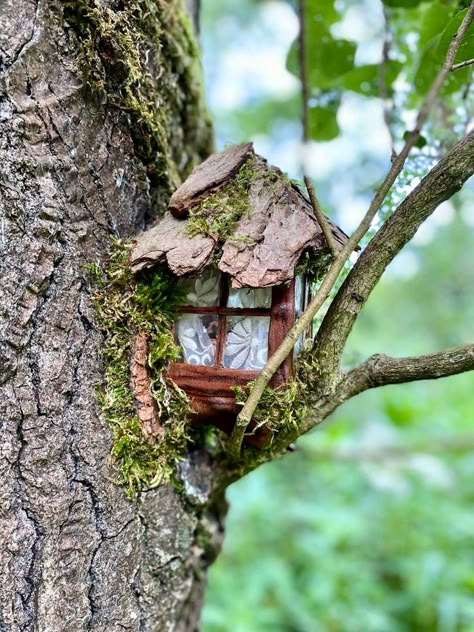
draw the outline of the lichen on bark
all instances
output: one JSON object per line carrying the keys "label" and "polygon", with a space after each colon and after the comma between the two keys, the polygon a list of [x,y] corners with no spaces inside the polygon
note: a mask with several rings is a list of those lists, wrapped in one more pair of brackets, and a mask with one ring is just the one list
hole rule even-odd
{"label": "lichen on bark", "polygon": [[[182,0],[132,0],[128,2],[105,5],[97,0],[64,0],[66,20],[73,28],[80,42],[81,50],[79,60],[87,91],[95,99],[117,108],[128,119],[136,154],[146,167],[148,179],[155,192],[158,203],[163,203],[195,165],[213,150],[211,123],[205,107],[199,53],[191,22],[183,7]],[[192,148],[192,152],[186,152],[187,147]]]}
{"label": "lichen on bark", "polygon": [[[0,417],[2,421],[0,504],[0,629],[68,632],[73,629],[118,631],[187,630],[196,622],[208,558],[196,540],[208,523],[218,545],[221,534],[221,516],[206,504],[205,482],[199,509],[167,483],[142,494],[137,502],[130,502],[115,481],[110,467],[111,433],[105,419],[98,412],[96,386],[104,380],[100,356],[103,340],[92,305],[84,267],[94,261],[102,268],[113,236],[129,237],[143,229],[165,207],[172,170],[156,180],[132,131],[134,114],[119,105],[119,88],[110,84],[100,97],[85,86],[82,47],[89,34],[71,22],[73,9],[60,0],[0,3],[2,34],[0,65],[1,234],[0,281]],[[199,161],[208,139],[206,120],[192,104],[177,60],[151,70],[151,63],[163,52],[162,39],[151,41],[143,30],[144,69],[148,72],[160,112],[166,115],[167,156],[181,177],[189,164]],[[195,477],[211,477],[210,464],[194,459],[195,450],[188,454],[181,475],[183,486]],[[159,89],[173,63],[183,105],[178,112],[173,91]],[[116,12],[123,11],[119,0],[101,0],[100,7]]]}

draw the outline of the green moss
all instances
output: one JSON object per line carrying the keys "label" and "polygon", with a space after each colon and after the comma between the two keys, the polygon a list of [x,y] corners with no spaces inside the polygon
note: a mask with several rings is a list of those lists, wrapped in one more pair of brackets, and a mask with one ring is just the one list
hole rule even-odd
{"label": "green moss", "polygon": [[[158,484],[162,480],[172,480],[177,462],[185,456],[189,439],[188,424],[190,406],[186,394],[162,372],[166,363],[177,358],[179,350],[170,331],[175,315],[175,308],[180,299],[174,280],[169,272],[159,269],[147,272],[137,279],[132,276],[128,264],[129,247],[118,241],[114,246],[107,269],[103,274],[98,267],[93,267],[96,288],[93,297],[104,339],[102,350],[102,358],[104,366],[104,381],[99,393],[100,409],[110,425],[113,435],[112,453],[118,470],[119,482],[125,485],[129,494],[134,495],[143,488]],[[147,332],[150,342],[148,361],[152,394],[155,400],[163,433],[155,443],[150,442],[141,430],[135,407],[134,396],[130,387],[130,372],[129,365],[133,336],[139,331]]]}
{"label": "green moss", "polygon": [[[296,364],[293,377],[285,384],[275,389],[268,386],[265,390],[254,413],[253,420],[258,428],[264,426],[271,431],[266,445],[259,448],[244,443],[241,457],[238,462],[228,460],[226,456],[223,457],[224,467],[224,486],[239,479],[262,464],[271,460],[281,453],[285,452],[289,442],[307,415],[311,408],[314,391],[314,380],[319,371],[309,350],[304,350],[300,355]],[[242,406],[248,397],[248,389],[242,389],[238,386],[234,389],[237,403]]]}
{"label": "green moss", "polygon": [[115,108],[123,114],[125,123],[131,131],[137,157],[144,163],[154,196],[165,200],[192,168],[212,151],[213,145],[210,121],[204,104],[199,53],[190,21],[183,8],[182,0],[139,0],[117,1],[106,6],[98,0],[64,0],[66,20],[74,29],[80,44],[79,61],[87,91],[100,104],[107,103],[107,109]]}
{"label": "green moss", "polygon": [[312,283],[316,283],[324,278],[332,261],[332,257],[330,251],[326,249],[320,251],[316,251],[312,249],[308,249],[302,253],[295,270],[295,276],[303,274],[308,275],[311,279]]}
{"label": "green moss", "polygon": [[244,236],[234,235],[238,222],[249,210],[249,196],[250,186],[255,175],[255,157],[250,156],[242,166],[239,171],[230,181],[214,192],[209,195],[198,204],[190,209],[186,227],[186,231],[191,237],[199,234],[208,235],[221,242],[232,236],[233,240],[248,239]]}

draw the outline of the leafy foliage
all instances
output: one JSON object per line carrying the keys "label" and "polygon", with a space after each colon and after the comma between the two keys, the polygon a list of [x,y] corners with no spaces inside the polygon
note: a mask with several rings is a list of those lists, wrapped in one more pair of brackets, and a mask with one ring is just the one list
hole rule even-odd
{"label": "leafy foliage", "polygon": [[[325,142],[340,134],[337,118],[342,96],[347,90],[369,97],[393,97],[395,81],[398,77],[400,85],[406,84],[407,89],[400,95],[408,100],[402,105],[416,107],[424,96],[443,62],[450,43],[467,10],[461,9],[459,0],[435,0],[428,2],[421,0],[384,0],[385,14],[390,41],[386,57],[378,63],[357,64],[357,52],[360,47],[355,41],[333,35],[333,28],[343,16],[340,6],[332,0],[308,0],[306,18],[307,57],[309,61],[308,80],[311,92],[310,127],[312,139]],[[472,69],[464,68],[450,74],[443,90],[444,94],[460,93],[465,87]],[[471,26],[461,44],[455,59],[457,63],[474,57],[474,26]],[[292,45],[286,67],[299,78],[297,42]],[[383,33],[383,21],[381,21],[378,35],[381,40]],[[418,46],[412,45],[418,39]]]}

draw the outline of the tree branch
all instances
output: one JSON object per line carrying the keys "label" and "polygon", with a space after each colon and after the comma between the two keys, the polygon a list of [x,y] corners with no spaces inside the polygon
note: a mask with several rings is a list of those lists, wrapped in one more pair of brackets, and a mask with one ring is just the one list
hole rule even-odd
{"label": "tree branch", "polygon": [[341,389],[347,399],[369,389],[387,385],[432,379],[436,379],[474,370],[474,343],[422,356],[396,358],[381,354],[375,354],[362,363],[346,373],[341,383]]}
{"label": "tree branch", "polygon": [[[249,396],[238,417],[231,436],[229,449],[231,457],[237,459],[240,455],[243,437],[262,395],[270,380],[284,360],[291,352],[299,336],[309,325],[329,295],[345,263],[369,228],[388,192],[403,168],[408,154],[419,138],[421,130],[445,78],[449,72],[461,41],[474,16],[474,0],[470,7],[448,49],[446,58],[426,97],[418,114],[415,127],[409,135],[400,153],[395,159],[388,173],[374,197],[367,212],[358,227],[334,260],[318,291],[306,310],[290,331],[278,349],[269,359],[252,386]],[[299,9],[304,11],[304,0],[300,0]],[[302,31],[304,37],[304,25]]]}
{"label": "tree branch", "polygon": [[434,353],[420,356],[399,358],[390,357],[382,354],[375,354],[356,367],[340,376],[333,391],[315,399],[310,413],[299,428],[288,433],[277,445],[280,450],[284,444],[289,444],[321,422],[342,404],[349,399],[366,390],[382,386],[421,380],[436,379],[474,370],[474,343]]}
{"label": "tree branch", "polygon": [[314,351],[321,367],[321,387],[329,391],[337,379],[337,369],[347,338],[360,311],[388,265],[413,236],[421,224],[430,216],[440,203],[448,199],[463,186],[464,182],[474,173],[474,132],[473,131],[453,147],[449,153],[439,162],[407,197],[379,230],[361,255],[336,295],[322,323],[317,336]]}
{"label": "tree branch", "polygon": [[307,67],[306,40],[305,32],[306,24],[306,0],[299,0],[298,4],[299,24],[299,36],[298,41],[299,63],[301,86],[302,110],[302,129],[303,151],[302,169],[304,181],[315,216],[322,230],[329,248],[334,257],[337,256],[338,249],[328,221],[323,212],[315,192],[314,186],[306,171],[306,161],[307,149],[310,138],[309,129],[309,113],[308,109],[309,95],[309,89]]}
{"label": "tree branch", "polygon": [[388,20],[387,12],[385,8],[383,9],[384,23],[384,37],[382,49],[382,59],[379,68],[378,81],[379,95],[383,105],[383,116],[385,125],[390,138],[391,148],[391,161],[395,160],[397,154],[396,151],[395,138],[393,132],[391,123],[390,104],[386,81],[386,71],[390,56],[391,35]]}
{"label": "tree branch", "polygon": [[468,66],[474,64],[474,58],[472,59],[466,60],[462,62],[453,65],[452,64],[451,71],[455,71],[457,70]]}

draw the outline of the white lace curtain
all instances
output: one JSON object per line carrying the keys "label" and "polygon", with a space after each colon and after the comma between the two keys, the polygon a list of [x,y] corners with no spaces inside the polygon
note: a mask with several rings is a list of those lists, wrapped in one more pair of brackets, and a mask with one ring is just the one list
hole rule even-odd
{"label": "white lace curtain", "polygon": [[[227,316],[226,339],[224,344],[223,363],[225,367],[236,369],[261,369],[267,360],[268,348],[269,316],[245,316]],[[184,361],[191,364],[209,366],[214,364],[216,355],[218,320],[217,314],[189,314],[183,313],[176,325],[177,337],[182,348]],[[219,273],[210,270],[201,277],[181,280],[179,284],[185,296],[185,304],[197,307],[215,306],[219,304]],[[243,308],[269,308],[271,304],[272,288],[253,289],[249,288],[236,289],[230,288],[226,307]]]}

